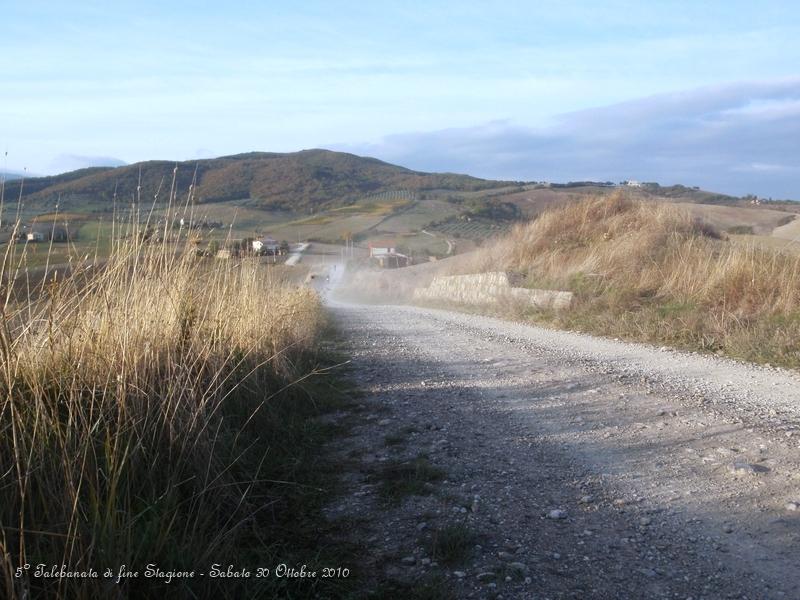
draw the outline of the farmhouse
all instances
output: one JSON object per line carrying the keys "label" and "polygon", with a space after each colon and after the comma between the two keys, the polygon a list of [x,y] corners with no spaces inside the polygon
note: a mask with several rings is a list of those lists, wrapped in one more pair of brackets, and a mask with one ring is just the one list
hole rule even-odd
{"label": "farmhouse", "polygon": [[282,253],[280,243],[271,237],[267,236],[253,241],[252,242],[252,248],[255,253],[262,254],[276,255]]}
{"label": "farmhouse", "polygon": [[29,231],[24,235],[28,242],[43,242],[47,241],[60,242],[65,242],[69,240],[69,236],[67,228],[63,225],[37,224],[34,223]]}
{"label": "farmhouse", "polygon": [[395,244],[391,241],[371,241],[369,244],[369,254],[370,258],[377,258],[384,255],[392,254],[396,252]]}
{"label": "farmhouse", "polygon": [[396,251],[395,242],[385,241],[375,241],[369,243],[369,253],[370,261],[382,268],[396,268],[409,266],[411,263],[410,257]]}

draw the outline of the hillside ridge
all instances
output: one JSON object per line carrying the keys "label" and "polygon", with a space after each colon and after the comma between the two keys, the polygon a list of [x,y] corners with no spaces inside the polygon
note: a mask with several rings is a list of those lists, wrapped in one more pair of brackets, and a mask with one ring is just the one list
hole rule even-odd
{"label": "hillside ridge", "polygon": [[461,174],[420,172],[369,157],[321,149],[310,149],[292,153],[251,152],[214,158],[185,161],[150,160],[118,167],[98,167],[56,175],[6,183],[5,195],[7,199],[17,199],[22,185],[22,197],[27,202],[52,203],[60,199],[65,202],[128,200],[151,198],[157,193],[163,198],[170,188],[174,172],[177,190],[184,195],[196,178],[195,198],[199,203],[251,199],[256,207],[309,211],[346,205],[365,195],[388,190],[405,189],[412,190],[449,189],[463,191],[476,191],[509,185],[514,182],[492,181]]}

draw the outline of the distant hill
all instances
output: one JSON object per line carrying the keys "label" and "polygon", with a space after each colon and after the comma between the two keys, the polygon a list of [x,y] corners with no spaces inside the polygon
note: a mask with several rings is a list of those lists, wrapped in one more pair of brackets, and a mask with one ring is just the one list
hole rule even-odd
{"label": "distant hill", "polygon": [[66,185],[105,171],[111,170],[111,167],[91,167],[53,176],[35,177],[27,177],[23,180],[23,176],[19,175],[7,181],[5,188],[5,198],[14,200],[19,197],[20,189],[22,187],[23,197],[27,198],[54,187]]}
{"label": "distant hill", "polygon": [[0,178],[7,182],[12,180],[19,179],[25,177],[25,174],[21,172],[7,171],[0,171]]}
{"label": "distant hill", "polygon": [[[134,198],[141,178],[141,200],[150,202],[160,186],[160,199],[167,199],[174,169],[177,165],[177,185],[181,198],[185,197],[196,171],[197,185],[195,196],[198,202],[215,202],[251,198],[255,206],[301,211],[346,205],[365,195],[387,190],[405,189],[418,191],[440,189],[463,191],[477,191],[509,185],[509,182],[490,181],[463,175],[418,172],[370,158],[345,153],[314,149],[291,153],[269,153],[257,152],[217,158],[182,162],[148,161],[114,168],[108,167],[90,168],[54,176],[29,179],[23,184],[23,197],[27,203],[52,202],[60,197],[65,204],[83,201],[111,201],[116,193],[117,200],[128,201]],[[19,181],[11,181],[6,184],[6,198],[19,196]]]}
{"label": "distant hill", "polygon": [[746,204],[747,202],[741,198],[736,197],[724,194],[706,191],[696,187],[689,187],[682,185],[661,186],[657,183],[647,183],[642,186],[641,190],[655,197],[660,198],[672,199],[677,201],[707,204],[732,205]]}

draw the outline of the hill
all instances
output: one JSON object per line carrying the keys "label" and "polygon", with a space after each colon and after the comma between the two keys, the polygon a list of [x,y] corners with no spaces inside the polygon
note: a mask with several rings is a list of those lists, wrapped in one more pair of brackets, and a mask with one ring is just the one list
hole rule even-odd
{"label": "hill", "polygon": [[194,198],[199,206],[193,218],[203,223],[205,238],[269,236],[285,240],[307,240],[335,245],[346,238],[366,246],[372,240],[393,240],[403,252],[416,257],[440,257],[467,252],[510,230],[514,223],[538,218],[543,212],[594,197],[611,195],[621,189],[632,199],[665,204],[681,204],[698,221],[745,242],[782,247],[797,236],[792,229],[777,237],[771,232],[795,220],[800,204],[766,201],[756,204],[754,198],[736,198],[685,186],[663,186],[653,183],[639,187],[617,186],[609,182],[572,182],[564,184],[491,181],[464,175],[419,172],[371,158],[324,150],[309,150],[293,153],[255,152],[187,162],[151,161],[117,167],[95,167],[53,176],[5,182],[5,204],[14,203],[22,188],[23,206],[13,208],[27,228],[58,213],[58,220],[68,225],[73,241],[82,252],[94,252],[99,239],[107,240],[111,232],[111,209],[128,208],[138,195],[145,206],[159,198],[152,216],[163,219],[174,174],[179,204],[184,202],[192,182],[196,181]]}
{"label": "hill", "polygon": [[[148,161],[114,168],[92,168],[50,177],[34,178],[24,182],[23,196],[27,203],[52,204],[60,197],[67,206],[88,202],[110,201],[114,198],[127,201],[135,198],[141,180],[141,199],[151,199],[158,191],[160,199],[166,198],[175,169],[177,188],[182,196],[197,177],[195,196],[199,204],[252,198],[254,207],[309,212],[324,208],[345,206],[366,195],[388,190],[406,189],[416,191],[443,189],[462,191],[476,191],[509,185],[508,183],[485,180],[463,175],[418,172],[378,160],[345,153],[314,149],[291,153],[270,153],[256,152],[203,160],[178,162],[162,161]],[[20,183],[13,180],[6,185],[6,198],[18,197]]]}
{"label": "hill", "polygon": [[24,198],[34,197],[38,193],[47,190],[56,186],[63,186],[111,169],[110,167],[91,167],[53,176],[35,177],[25,178],[23,181],[23,176],[18,175],[6,182],[5,189],[5,198],[8,200],[16,200],[19,196],[21,187]]}
{"label": "hill", "polygon": [[24,173],[12,171],[0,171],[0,180],[7,182],[12,180],[19,179],[25,177]]}

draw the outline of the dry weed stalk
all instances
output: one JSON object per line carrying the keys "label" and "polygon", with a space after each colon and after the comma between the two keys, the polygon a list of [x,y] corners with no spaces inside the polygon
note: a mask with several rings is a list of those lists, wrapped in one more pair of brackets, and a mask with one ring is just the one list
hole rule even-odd
{"label": "dry weed stalk", "polygon": [[[318,299],[311,290],[284,285],[257,262],[200,259],[186,242],[189,229],[174,229],[167,218],[162,227],[150,227],[151,216],[142,225],[135,210],[126,225],[117,225],[111,256],[103,264],[74,256],[68,277],[45,272],[37,284],[26,276],[24,246],[7,244],[1,269],[0,386],[0,562],[5,598],[21,597],[44,588],[54,595],[93,597],[120,592],[111,582],[61,581],[42,584],[13,576],[17,565],[43,563],[79,570],[164,561],[175,567],[188,567],[236,543],[238,532],[263,507],[248,495],[263,473],[239,465],[251,452],[258,432],[242,435],[272,393],[301,375],[293,361],[313,344],[323,322]],[[173,182],[167,215],[177,200]]]}

